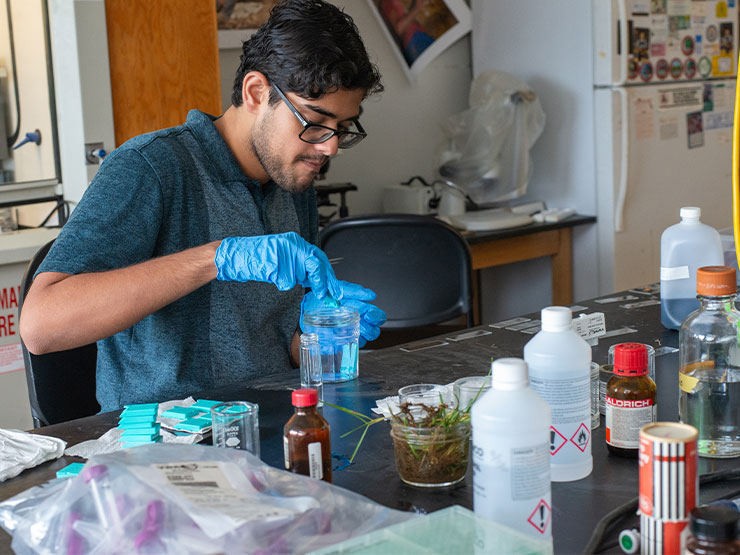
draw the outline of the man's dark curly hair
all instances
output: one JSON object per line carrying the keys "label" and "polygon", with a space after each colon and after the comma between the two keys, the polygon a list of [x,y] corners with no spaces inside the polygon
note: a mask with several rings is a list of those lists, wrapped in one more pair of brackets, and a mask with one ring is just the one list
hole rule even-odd
{"label": "man's dark curly hair", "polygon": [[[383,91],[378,69],[370,60],[358,30],[351,17],[333,5],[321,0],[282,0],[273,9],[269,18],[243,45],[240,66],[236,73],[232,95],[233,106],[241,106],[243,80],[248,71],[262,72],[272,84],[305,98],[317,99],[340,88],[366,90],[366,96]],[[278,95],[271,89],[270,94],[270,104],[280,101]]]}

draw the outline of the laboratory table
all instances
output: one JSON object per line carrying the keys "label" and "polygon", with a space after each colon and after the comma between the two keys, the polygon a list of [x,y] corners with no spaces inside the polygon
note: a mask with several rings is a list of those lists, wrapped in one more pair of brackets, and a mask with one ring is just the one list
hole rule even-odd
{"label": "laboratory table", "polygon": [[591,216],[575,214],[558,222],[534,222],[526,226],[490,231],[462,232],[471,250],[473,270],[475,274],[473,284],[474,292],[473,319],[475,324],[480,324],[480,270],[501,265],[549,256],[551,265],[552,303],[556,305],[568,305],[573,301],[572,288],[572,233],[574,227],[596,222],[596,218]]}
{"label": "laboratory table", "polygon": [[[413,383],[448,383],[466,375],[482,375],[488,372],[491,359],[508,356],[521,356],[524,344],[532,337],[531,333],[484,325],[472,329],[483,335],[455,341],[445,339],[441,345],[411,352],[402,351],[400,346],[360,354],[360,379],[349,382],[324,386],[325,400],[367,414],[378,399],[396,393],[399,387]],[[325,406],[324,413],[332,428],[332,448],[335,458],[334,483],[392,508],[427,513],[455,504],[472,508],[472,477],[470,471],[464,482],[450,488],[435,490],[415,488],[401,483],[396,470],[388,424],[382,422],[371,427],[353,464],[347,466],[347,457],[353,452],[359,433],[343,439],[339,435],[356,427],[357,421],[337,410]],[[636,460],[609,456],[605,444],[603,416],[600,426],[592,431],[593,473],[580,481],[552,484],[554,549],[556,553],[581,553],[598,521],[612,510],[635,497],[638,492],[638,469]],[[677,421],[678,365],[678,333],[661,327],[659,304],[630,308],[622,306],[658,298],[638,290],[607,296],[630,295],[636,299],[603,303],[588,301],[573,306],[574,314],[600,312],[605,313],[607,333],[624,332],[601,340],[593,349],[593,361],[606,364],[609,345],[627,341],[641,341],[662,349],[656,357],[656,380],[658,387],[658,419]],[[241,389],[232,387],[192,394],[214,399],[254,401],[260,404],[260,433],[262,460],[280,468],[283,464],[282,427],[292,413],[289,389],[298,386],[297,370],[260,379]],[[62,438],[71,444],[98,436],[116,425],[117,413],[112,412],[47,427],[36,431]],[[63,457],[30,470],[0,485],[0,501],[52,478],[57,470],[79,458]],[[615,542],[620,529],[639,526],[638,518],[629,514],[611,530],[601,548],[606,552],[619,552]],[[738,459],[709,459],[699,458],[699,472],[704,473],[738,468]],[[702,502],[732,493],[740,485],[721,483],[701,490]],[[9,551],[10,537],[0,531],[0,554]],[[539,314],[529,314],[527,318],[538,320]]]}

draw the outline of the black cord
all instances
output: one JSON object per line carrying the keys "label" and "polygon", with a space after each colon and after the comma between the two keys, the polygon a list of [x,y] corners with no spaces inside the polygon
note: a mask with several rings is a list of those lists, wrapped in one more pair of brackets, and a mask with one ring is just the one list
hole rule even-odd
{"label": "black cord", "polygon": [[401,182],[402,185],[411,185],[411,184],[414,180],[418,180],[425,186],[430,188],[430,184],[422,177],[417,175],[412,177],[409,180]]}
{"label": "black cord", "polygon": [[14,42],[14,38],[10,2],[6,2],[8,25],[12,73],[13,77],[17,119],[16,128],[12,135],[7,138],[7,145],[9,149],[14,145],[18,138],[20,131],[21,118],[17,69]]}
{"label": "black cord", "polygon": [[70,212],[69,211],[69,205],[74,203],[67,200],[63,200],[58,202],[55,206],[39,225],[35,227],[39,228],[43,227],[51,218],[54,214],[56,212],[61,209],[60,216],[60,223],[68,220]]}
{"label": "black cord", "polygon": [[[627,514],[631,512],[633,513],[637,511],[639,497],[636,497],[631,500],[621,505],[608,513],[601,519],[595,528],[583,552],[587,554],[596,553],[600,551],[599,547],[608,528]],[[699,485],[706,485],[717,482],[740,479],[740,469],[728,470],[704,474],[699,476]]]}

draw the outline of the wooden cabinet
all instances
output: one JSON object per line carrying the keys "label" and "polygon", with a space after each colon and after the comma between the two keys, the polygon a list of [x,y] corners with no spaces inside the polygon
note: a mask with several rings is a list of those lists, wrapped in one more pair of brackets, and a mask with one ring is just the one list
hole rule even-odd
{"label": "wooden cabinet", "polygon": [[105,0],[116,146],[139,134],[181,124],[185,121],[188,110],[196,108],[214,115],[221,114],[221,102],[216,12],[214,0]]}

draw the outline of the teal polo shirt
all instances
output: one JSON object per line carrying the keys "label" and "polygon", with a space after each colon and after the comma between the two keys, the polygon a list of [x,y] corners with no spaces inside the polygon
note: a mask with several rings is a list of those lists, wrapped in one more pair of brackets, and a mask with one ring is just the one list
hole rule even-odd
{"label": "teal polo shirt", "polygon": [[[272,182],[262,185],[246,176],[213,124],[214,117],[193,109],[183,125],[132,138],[108,156],[38,271],[76,274],[121,268],[232,236],[253,236],[294,231],[313,244],[318,240],[318,216],[314,189],[301,193],[288,193]],[[214,280],[117,334],[98,342],[97,397],[103,411],[115,410],[125,404],[167,401],[207,389],[232,384],[247,385],[250,379],[290,369],[289,345],[298,325],[303,289],[299,286],[282,293],[272,284],[256,282],[240,283]],[[68,369],[70,380],[74,381],[74,368]]]}

